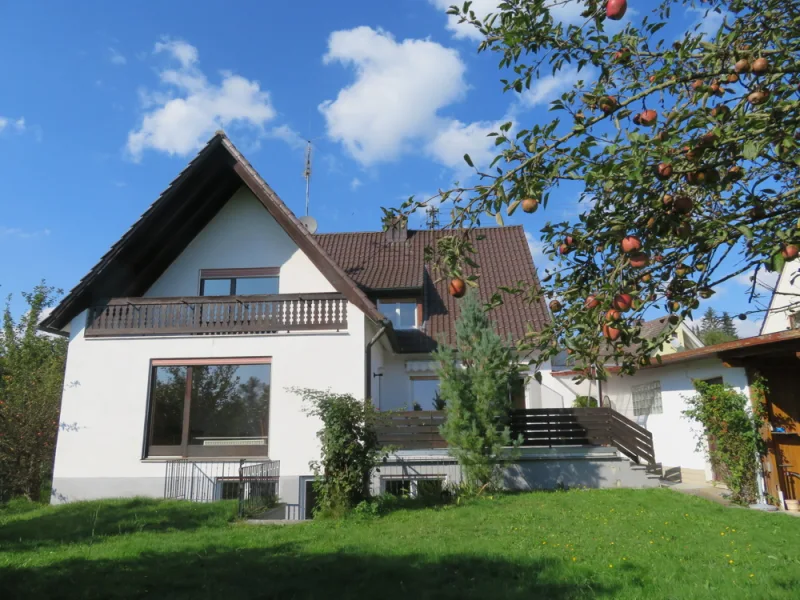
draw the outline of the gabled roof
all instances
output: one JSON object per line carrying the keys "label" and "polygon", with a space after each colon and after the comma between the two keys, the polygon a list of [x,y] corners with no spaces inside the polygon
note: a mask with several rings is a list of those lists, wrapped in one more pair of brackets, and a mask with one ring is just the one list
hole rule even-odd
{"label": "gabled roof", "polygon": [[146,291],[192,240],[210,221],[238,188],[246,185],[297,245],[305,252],[334,288],[376,322],[386,321],[365,294],[320,245],[236,148],[223,132],[217,132],[198,154],[139,219],[62,300],[39,326],[46,331],[59,331],[88,306],[112,297],[140,296]]}
{"label": "gabled roof", "polygon": [[[439,279],[424,262],[424,248],[434,246],[438,238],[453,234],[453,230],[409,230],[406,241],[391,242],[383,232],[317,234],[315,238],[328,253],[361,288],[373,296],[387,295],[394,291],[406,290],[422,293],[424,329],[420,331],[395,331],[401,352],[430,352],[438,341],[452,342],[455,321],[459,313],[459,302],[448,294],[448,281]],[[470,235],[476,253],[474,260],[480,265],[479,294],[484,303],[502,286],[514,287],[521,282],[530,286],[540,286],[524,231],[521,226],[474,228]],[[549,323],[550,317],[544,302],[530,303],[521,295],[504,294],[504,303],[493,310],[490,315],[502,337],[510,336],[516,340],[522,338],[529,329],[540,330]],[[467,275],[474,271],[467,269]]]}

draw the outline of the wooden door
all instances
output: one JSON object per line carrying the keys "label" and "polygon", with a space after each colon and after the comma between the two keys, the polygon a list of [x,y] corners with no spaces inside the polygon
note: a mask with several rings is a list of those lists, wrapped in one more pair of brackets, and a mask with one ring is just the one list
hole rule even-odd
{"label": "wooden door", "polygon": [[774,434],[773,438],[775,445],[775,453],[780,483],[786,499],[800,499],[800,437],[796,434],[791,436]]}
{"label": "wooden door", "polygon": [[[757,367],[765,378],[768,390],[767,397],[767,410],[770,429],[769,458],[775,472],[770,474],[768,478],[771,487],[777,484],[783,492],[786,499],[800,499],[800,363],[797,359],[783,360],[772,359],[771,364],[762,364]],[[774,487],[768,492],[776,495]],[[784,432],[774,431],[780,427]]]}
{"label": "wooden door", "polygon": [[521,378],[517,378],[512,381],[510,392],[512,409],[526,409],[525,388],[525,379]]}

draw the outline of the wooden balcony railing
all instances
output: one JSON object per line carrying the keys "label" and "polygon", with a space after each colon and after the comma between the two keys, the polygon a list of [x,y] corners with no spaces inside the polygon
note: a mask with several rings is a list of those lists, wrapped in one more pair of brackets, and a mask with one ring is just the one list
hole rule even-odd
{"label": "wooden balcony railing", "polygon": [[266,334],[279,332],[328,330],[335,331],[347,329],[347,302],[343,295],[336,293],[315,293],[248,296],[219,296],[163,298],[115,298],[105,305],[89,307],[85,337],[156,335]]}
{"label": "wooden balcony railing", "polygon": [[381,415],[382,419],[377,431],[379,442],[385,446],[393,446],[403,450],[445,448],[447,444],[439,433],[439,426],[445,422],[445,413],[441,411],[405,411],[403,412],[392,412]]}
{"label": "wooden balcony railing", "polygon": [[[505,424],[509,426],[513,440],[521,438],[523,447],[604,446],[613,446],[632,460],[642,463],[655,464],[652,433],[609,407],[593,408],[527,409],[512,410]],[[436,411],[388,412],[377,431],[380,444],[404,450],[446,448],[447,444],[439,434],[439,426],[445,421],[445,413]]]}

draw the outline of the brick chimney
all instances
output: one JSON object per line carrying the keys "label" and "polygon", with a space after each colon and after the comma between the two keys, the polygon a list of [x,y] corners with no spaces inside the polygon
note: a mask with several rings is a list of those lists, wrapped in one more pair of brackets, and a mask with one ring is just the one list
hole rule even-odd
{"label": "brick chimney", "polygon": [[408,236],[407,221],[407,217],[399,216],[395,216],[388,224],[386,231],[384,232],[386,241],[390,243],[401,242],[405,242]]}

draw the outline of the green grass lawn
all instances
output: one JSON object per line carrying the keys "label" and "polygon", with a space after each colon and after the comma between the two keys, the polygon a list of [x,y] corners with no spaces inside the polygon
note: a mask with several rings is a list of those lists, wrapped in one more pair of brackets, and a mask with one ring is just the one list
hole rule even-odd
{"label": "green grass lawn", "polygon": [[240,600],[252,598],[372,598],[409,600],[459,598],[505,599],[562,598],[800,598],[800,519],[724,507],[668,490],[580,491],[494,496],[460,506],[399,510],[388,515],[285,526],[254,526],[232,522],[235,506],[226,502],[208,505],[140,499],[82,503],[60,507],[0,508],[0,599],[48,598],[152,598]]}

